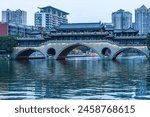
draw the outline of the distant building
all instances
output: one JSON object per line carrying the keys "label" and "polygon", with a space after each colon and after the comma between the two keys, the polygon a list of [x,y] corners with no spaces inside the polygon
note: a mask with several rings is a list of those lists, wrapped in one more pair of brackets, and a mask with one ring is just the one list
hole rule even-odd
{"label": "distant building", "polygon": [[39,8],[40,10],[40,12],[36,12],[35,15],[35,26],[38,27],[43,27],[47,30],[49,30],[53,28],[54,27],[56,27],[60,25],[60,24],[64,24],[68,23],[67,16],[69,14],[63,11],[50,6],[46,6],[48,7]]}
{"label": "distant building", "polygon": [[6,11],[2,11],[2,22],[7,23],[12,23],[20,25],[26,25],[27,23],[27,12],[25,11],[23,11],[19,9],[15,11],[12,11],[8,9]]}
{"label": "distant building", "polygon": [[37,28],[33,26],[21,25],[14,24],[8,23],[10,24],[6,23],[1,23],[0,26],[0,36],[9,36],[24,37],[34,37],[38,36],[39,32],[40,33]]}
{"label": "distant building", "polygon": [[112,15],[112,22],[114,26],[115,29],[127,29],[131,27],[132,23],[132,14],[129,12],[128,11],[126,12],[123,10],[121,9],[116,12],[113,12]]}
{"label": "distant building", "polygon": [[139,29],[139,34],[142,35],[146,35],[149,31],[150,33],[150,9],[149,9],[145,6],[144,5],[139,8],[135,10],[135,27],[138,31]]}
{"label": "distant building", "polygon": [[6,24],[0,23],[0,36],[7,36],[8,34],[8,25]]}

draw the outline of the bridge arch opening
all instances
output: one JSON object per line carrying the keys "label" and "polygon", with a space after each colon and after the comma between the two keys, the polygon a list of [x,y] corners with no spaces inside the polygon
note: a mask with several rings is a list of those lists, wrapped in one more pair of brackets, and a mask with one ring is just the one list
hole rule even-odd
{"label": "bridge arch opening", "polygon": [[56,55],[56,50],[53,48],[49,48],[47,51],[47,55],[49,56],[53,56]]}
{"label": "bridge arch opening", "polygon": [[115,59],[124,58],[134,58],[132,59],[139,57],[144,57],[148,58],[148,55],[143,51],[139,49],[135,48],[125,48],[121,49],[114,54],[112,59],[115,60]]}
{"label": "bridge arch opening", "polygon": [[35,49],[26,49],[21,51],[16,55],[15,59],[17,60],[20,59],[44,59],[45,58],[44,54],[40,51]]}
{"label": "bridge arch opening", "polygon": [[57,58],[57,60],[63,60],[70,57],[98,57],[99,56],[98,52],[94,49],[86,45],[80,44],[73,44],[75,45],[71,45],[63,49],[60,53]]}
{"label": "bridge arch opening", "polygon": [[105,47],[106,48],[103,48],[101,52],[103,56],[106,56],[107,57],[111,55],[111,50],[109,48]]}

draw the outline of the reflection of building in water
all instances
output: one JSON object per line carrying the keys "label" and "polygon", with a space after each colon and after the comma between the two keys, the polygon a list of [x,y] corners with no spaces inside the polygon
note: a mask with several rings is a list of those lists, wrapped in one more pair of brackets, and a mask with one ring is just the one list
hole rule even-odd
{"label": "reflection of building in water", "polygon": [[0,92],[7,91],[9,90],[8,83],[2,82],[0,82]]}
{"label": "reflection of building in water", "polygon": [[147,83],[145,79],[142,79],[138,81],[136,91],[136,96],[145,96],[147,92]]}

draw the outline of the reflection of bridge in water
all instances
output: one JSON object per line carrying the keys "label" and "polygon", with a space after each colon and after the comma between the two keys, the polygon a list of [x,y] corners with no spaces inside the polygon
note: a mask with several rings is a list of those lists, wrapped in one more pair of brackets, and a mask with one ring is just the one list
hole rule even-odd
{"label": "reflection of bridge in water", "polygon": [[47,58],[52,55],[54,59],[65,59],[69,52],[76,48],[80,46],[84,46],[89,48],[93,50],[95,52],[101,57],[107,56],[107,58],[112,59],[116,59],[117,56],[121,53],[125,51],[130,49],[134,49],[142,53],[147,57],[149,57],[149,53],[148,49],[146,45],[146,37],[137,35],[138,31],[134,30],[135,29],[130,28],[126,30],[115,30],[108,27],[104,27],[101,23],[101,25],[99,23],[95,23],[91,24],[68,24],[60,26],[57,30],[53,31],[51,31],[46,38],[42,39],[34,39],[26,38],[18,39],[18,46],[14,48],[14,50],[12,54],[13,59],[29,58],[30,55],[34,52],[39,52],[44,56],[42,57]]}

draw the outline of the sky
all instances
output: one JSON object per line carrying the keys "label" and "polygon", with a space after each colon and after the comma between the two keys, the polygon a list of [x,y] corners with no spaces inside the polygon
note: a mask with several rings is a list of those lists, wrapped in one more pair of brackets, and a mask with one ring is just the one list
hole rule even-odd
{"label": "sky", "polygon": [[147,8],[150,8],[150,0],[0,0],[0,22],[1,20],[1,11],[6,9],[15,10],[19,9],[27,11],[27,24],[30,25],[34,25],[34,13],[38,11],[39,11],[38,7],[52,6],[59,9],[69,13],[68,18],[69,23],[89,22],[98,22],[100,21],[105,23],[108,22],[108,23],[111,22],[111,13],[116,11],[120,9],[124,9],[126,11],[130,11],[133,15],[133,20],[134,22],[134,17],[135,9],[140,7],[144,4]]}

